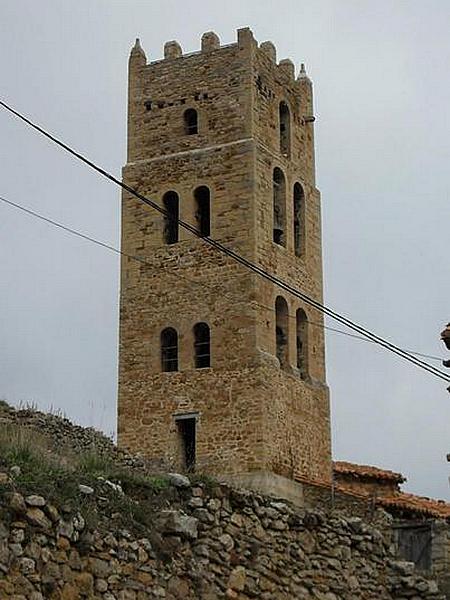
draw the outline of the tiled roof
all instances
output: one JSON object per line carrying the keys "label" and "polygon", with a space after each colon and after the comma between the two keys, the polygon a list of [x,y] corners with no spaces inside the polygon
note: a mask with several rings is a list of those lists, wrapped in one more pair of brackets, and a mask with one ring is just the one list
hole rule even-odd
{"label": "tiled roof", "polygon": [[420,514],[424,516],[431,516],[441,518],[450,518],[450,503],[448,503],[443,500],[436,500],[423,497],[408,493],[400,492],[391,496],[378,498],[377,502],[384,507],[388,509],[395,509],[410,513],[412,512]]}
{"label": "tiled roof", "polygon": [[[377,505],[383,507],[388,511],[401,511],[407,514],[408,517],[417,516],[450,519],[450,503],[443,500],[437,500],[400,491],[390,496],[378,496],[375,499]],[[344,485],[337,483],[335,486],[335,490],[344,494],[362,500],[366,500],[370,497],[370,493],[362,493],[349,489]],[[330,483],[318,480],[312,480],[302,477],[296,477],[295,480],[308,485],[331,489]]]}
{"label": "tiled roof", "polygon": [[398,483],[402,483],[406,481],[406,479],[402,474],[372,466],[356,464],[344,461],[334,461],[333,466],[334,474],[351,475],[358,478],[364,478],[375,479],[381,481],[389,481]]}

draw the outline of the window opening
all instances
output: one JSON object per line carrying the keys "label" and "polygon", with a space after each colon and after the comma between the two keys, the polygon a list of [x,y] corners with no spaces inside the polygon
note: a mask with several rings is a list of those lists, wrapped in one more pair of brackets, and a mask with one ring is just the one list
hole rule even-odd
{"label": "window opening", "polygon": [[293,196],[294,206],[294,245],[295,253],[298,257],[302,254],[302,250],[304,246],[304,227],[305,223],[304,214],[304,192],[302,187],[299,183],[295,183]]}
{"label": "window opening", "polygon": [[283,155],[288,156],[290,155],[290,114],[288,106],[285,102],[281,102],[279,106],[279,122],[280,132],[279,130],[280,138],[280,150]]}
{"label": "window opening", "polygon": [[205,323],[197,323],[194,327],[194,336],[195,366],[197,368],[205,368],[210,367],[211,360],[210,345],[210,327]]}
{"label": "window opening", "polygon": [[182,468],[188,472],[195,472],[196,454],[196,418],[184,418],[177,420],[177,425],[181,446]]}
{"label": "window opening", "polygon": [[278,296],[275,303],[276,323],[276,355],[280,363],[280,367],[284,369],[288,367],[289,361],[289,354],[288,343],[289,339],[288,320],[288,307],[286,301],[283,297]]}
{"label": "window opening", "polygon": [[164,217],[164,240],[166,244],[173,244],[179,241],[178,221],[179,217],[179,198],[177,192],[170,191],[165,194],[163,198],[163,204],[166,214]]}
{"label": "window opening", "polygon": [[201,236],[205,237],[210,235],[210,191],[208,187],[204,186],[200,186],[194,191],[194,196],[196,203],[196,213],[195,213],[197,228]]}
{"label": "window opening", "polygon": [[297,330],[296,335],[297,357],[297,369],[298,367],[301,379],[306,379],[308,375],[308,326],[307,315],[303,309],[298,309],[296,313],[296,328]]}
{"label": "window opening", "polygon": [[273,174],[273,241],[279,245],[286,246],[285,233],[285,178],[283,173],[280,168],[275,168]]}
{"label": "window opening", "polygon": [[161,367],[163,372],[169,372],[178,371],[178,335],[176,330],[172,328],[166,328],[161,333]]}
{"label": "window opening", "polygon": [[196,110],[191,108],[192,109],[187,109],[184,113],[184,119],[185,133],[188,135],[198,134],[198,115]]}

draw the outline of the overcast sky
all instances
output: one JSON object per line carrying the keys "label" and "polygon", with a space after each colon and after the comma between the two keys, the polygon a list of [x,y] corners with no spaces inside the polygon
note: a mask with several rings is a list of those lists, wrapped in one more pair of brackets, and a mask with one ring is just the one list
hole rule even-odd
{"label": "overcast sky", "polygon": [[[216,30],[223,43],[234,42],[237,27],[250,26],[259,42],[269,39],[277,45],[279,59],[289,57],[297,64],[304,61],[315,86],[317,181],[323,200],[323,231],[326,303],[405,348],[437,356],[447,357],[438,335],[450,317],[449,229],[450,97],[450,5],[448,1],[285,0],[281,3],[265,0],[154,1],[72,0],[0,0],[0,96],[119,177],[126,157],[126,90],[128,53],[138,36],[150,60],[161,59],[164,41],[178,39],[186,53],[199,49],[202,32]],[[15,404],[32,402],[42,408],[60,410],[75,421],[111,432],[116,428],[118,298],[119,259],[116,255],[62,232],[0,203],[0,396]],[[450,397],[443,382],[367,342],[327,332],[327,365],[332,404],[334,457],[399,470],[408,477],[407,490],[448,499],[450,468],[444,457],[450,450]],[[116,246],[119,242],[119,190],[7,114],[0,110],[0,195]]]}

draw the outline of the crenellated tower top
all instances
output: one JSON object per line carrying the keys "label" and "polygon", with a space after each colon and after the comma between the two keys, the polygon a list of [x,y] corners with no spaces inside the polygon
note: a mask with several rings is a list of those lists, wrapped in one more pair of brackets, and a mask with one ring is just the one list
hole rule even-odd
{"label": "crenellated tower top", "polygon": [[[237,31],[237,40],[230,44],[221,44],[218,35],[210,30],[201,36],[200,50],[184,53],[179,42],[174,39],[164,43],[163,59],[148,60],[138,39],[131,51],[129,67],[129,162],[148,159],[164,153],[186,151],[246,138],[254,138],[274,152],[279,152],[278,143],[273,138],[271,129],[280,109],[289,113],[289,119],[300,126],[290,137],[288,149],[282,152],[283,157],[299,156],[306,177],[314,182],[313,113],[312,86],[302,62],[297,72],[293,61],[287,57],[278,61],[275,45],[269,40],[258,44],[249,28],[242,28]],[[182,135],[183,119],[190,115],[197,120],[198,136],[187,138]]]}
{"label": "crenellated tower top", "polygon": [[[264,54],[271,62],[276,67],[282,72],[287,75],[290,80],[295,80],[295,74],[296,70],[295,65],[290,58],[284,58],[277,63],[277,53],[275,45],[270,41],[265,41],[258,44],[252,32],[249,28],[242,28],[237,30],[237,41],[233,43],[221,45],[219,36],[215,32],[211,31],[205,32],[201,37],[201,43],[200,50],[184,53],[179,42],[175,40],[168,41],[164,44],[163,55],[163,59],[156,59],[147,63],[146,55],[140,44],[139,37],[136,42],[131,51],[130,58],[134,58],[145,59],[145,65],[149,65],[159,63],[163,60],[170,60],[188,57],[198,54],[204,53],[208,53],[233,46],[237,46],[254,50]],[[302,62],[298,72],[298,79],[303,79],[306,75]]]}

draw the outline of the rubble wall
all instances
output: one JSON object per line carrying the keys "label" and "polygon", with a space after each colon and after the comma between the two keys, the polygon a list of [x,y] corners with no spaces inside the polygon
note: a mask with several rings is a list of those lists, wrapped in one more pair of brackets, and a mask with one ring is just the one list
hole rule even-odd
{"label": "rubble wall", "polygon": [[[441,600],[436,583],[415,574],[413,565],[396,558],[389,527],[381,520],[379,529],[368,525],[362,519],[308,509],[295,509],[285,503],[257,495],[197,482],[192,485],[185,477],[171,475],[166,500],[152,518],[152,525],[138,531],[131,525],[127,528],[118,525],[117,514],[105,509],[102,524],[92,530],[82,512],[69,514],[65,508],[52,506],[41,496],[24,496],[18,492],[1,492],[0,527],[0,598],[13,600],[71,600],[85,598],[102,600],[187,599],[213,600],[219,598],[278,600],[296,599],[343,600],[352,599]],[[109,503],[105,493],[93,488],[91,499],[98,499],[99,507]],[[111,488],[111,494],[120,493]]]}

